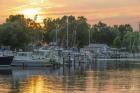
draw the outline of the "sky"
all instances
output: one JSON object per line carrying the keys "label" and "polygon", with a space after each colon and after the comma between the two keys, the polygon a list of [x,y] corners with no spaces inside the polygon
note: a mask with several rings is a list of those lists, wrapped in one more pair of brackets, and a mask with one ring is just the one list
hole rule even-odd
{"label": "sky", "polygon": [[38,14],[38,18],[37,20],[38,22],[42,22],[42,19],[47,17],[58,18],[56,17],[61,17],[65,15],[84,16],[89,20],[87,21],[91,24],[94,24],[98,22],[98,21],[102,21],[110,25],[119,24],[125,24],[127,23],[132,25],[135,30],[138,30],[138,23],[140,20],[140,0],[0,0],[0,7],[1,11],[0,16],[0,23],[4,23],[6,18],[10,15],[19,14],[23,14],[27,17],[32,18],[34,18],[35,15]]}

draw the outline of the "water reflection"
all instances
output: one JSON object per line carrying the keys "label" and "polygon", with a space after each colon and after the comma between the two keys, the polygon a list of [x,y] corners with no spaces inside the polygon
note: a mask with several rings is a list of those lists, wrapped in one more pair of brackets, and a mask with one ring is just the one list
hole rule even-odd
{"label": "water reflection", "polygon": [[[100,61],[98,62],[94,62],[90,64],[81,64],[81,66],[70,67],[52,68],[23,68],[25,69],[19,68],[11,68],[7,70],[3,69],[0,69],[0,93],[139,93],[140,89],[140,69],[138,64],[136,65],[132,62],[118,62],[104,61]],[[8,74],[3,74],[4,72]]]}
{"label": "water reflection", "polygon": [[10,84],[11,82],[10,77],[11,79],[12,71],[9,69],[0,69],[0,93],[8,93],[12,91],[12,89],[11,91],[12,85]]}

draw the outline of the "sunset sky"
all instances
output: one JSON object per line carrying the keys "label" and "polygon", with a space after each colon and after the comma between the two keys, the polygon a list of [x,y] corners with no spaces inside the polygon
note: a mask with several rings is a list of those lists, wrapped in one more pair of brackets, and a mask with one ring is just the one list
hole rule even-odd
{"label": "sunset sky", "polygon": [[64,15],[84,16],[89,20],[87,21],[91,24],[94,24],[98,22],[98,21],[102,21],[107,23],[111,25],[118,24],[122,24],[127,23],[131,24],[134,28],[136,31],[138,28],[138,23],[140,20],[140,0],[0,0],[0,7],[1,11],[0,16],[0,23],[3,23],[5,20],[5,18],[12,14],[25,14],[27,18],[28,17],[33,18],[34,15],[38,14],[38,22],[41,22],[43,18],[48,17],[56,18],[57,17],[61,17]]}

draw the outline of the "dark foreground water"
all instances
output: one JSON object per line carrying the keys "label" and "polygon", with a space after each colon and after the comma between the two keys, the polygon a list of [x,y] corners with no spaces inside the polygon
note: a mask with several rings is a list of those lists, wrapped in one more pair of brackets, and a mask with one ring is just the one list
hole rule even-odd
{"label": "dark foreground water", "polygon": [[103,61],[101,62],[95,62],[91,64],[81,64],[81,66],[77,66],[69,68],[70,67],[60,68],[23,68],[25,69],[17,68],[9,68],[5,69],[1,68],[0,71],[0,93],[140,93],[140,65],[133,62],[113,62]]}

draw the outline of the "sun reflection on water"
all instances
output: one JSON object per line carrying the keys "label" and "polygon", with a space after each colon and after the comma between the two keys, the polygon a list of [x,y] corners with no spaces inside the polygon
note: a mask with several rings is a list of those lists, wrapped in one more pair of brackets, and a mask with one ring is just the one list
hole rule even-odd
{"label": "sun reflection on water", "polygon": [[[44,77],[42,76],[35,76],[31,78],[30,78],[25,81],[26,82],[23,86],[20,91],[22,91],[19,93],[43,93],[45,83],[44,82]],[[47,82],[46,80],[45,82]],[[47,84],[46,83],[46,85],[47,85]]]}
{"label": "sun reflection on water", "polygon": [[52,81],[55,81],[53,80],[54,78],[51,79],[51,78],[48,79],[47,77],[43,76],[33,76],[31,77],[26,79],[22,84],[23,84],[20,88],[20,93],[63,93],[61,89],[62,89],[61,82],[60,85],[56,87],[55,84],[56,83]]}

